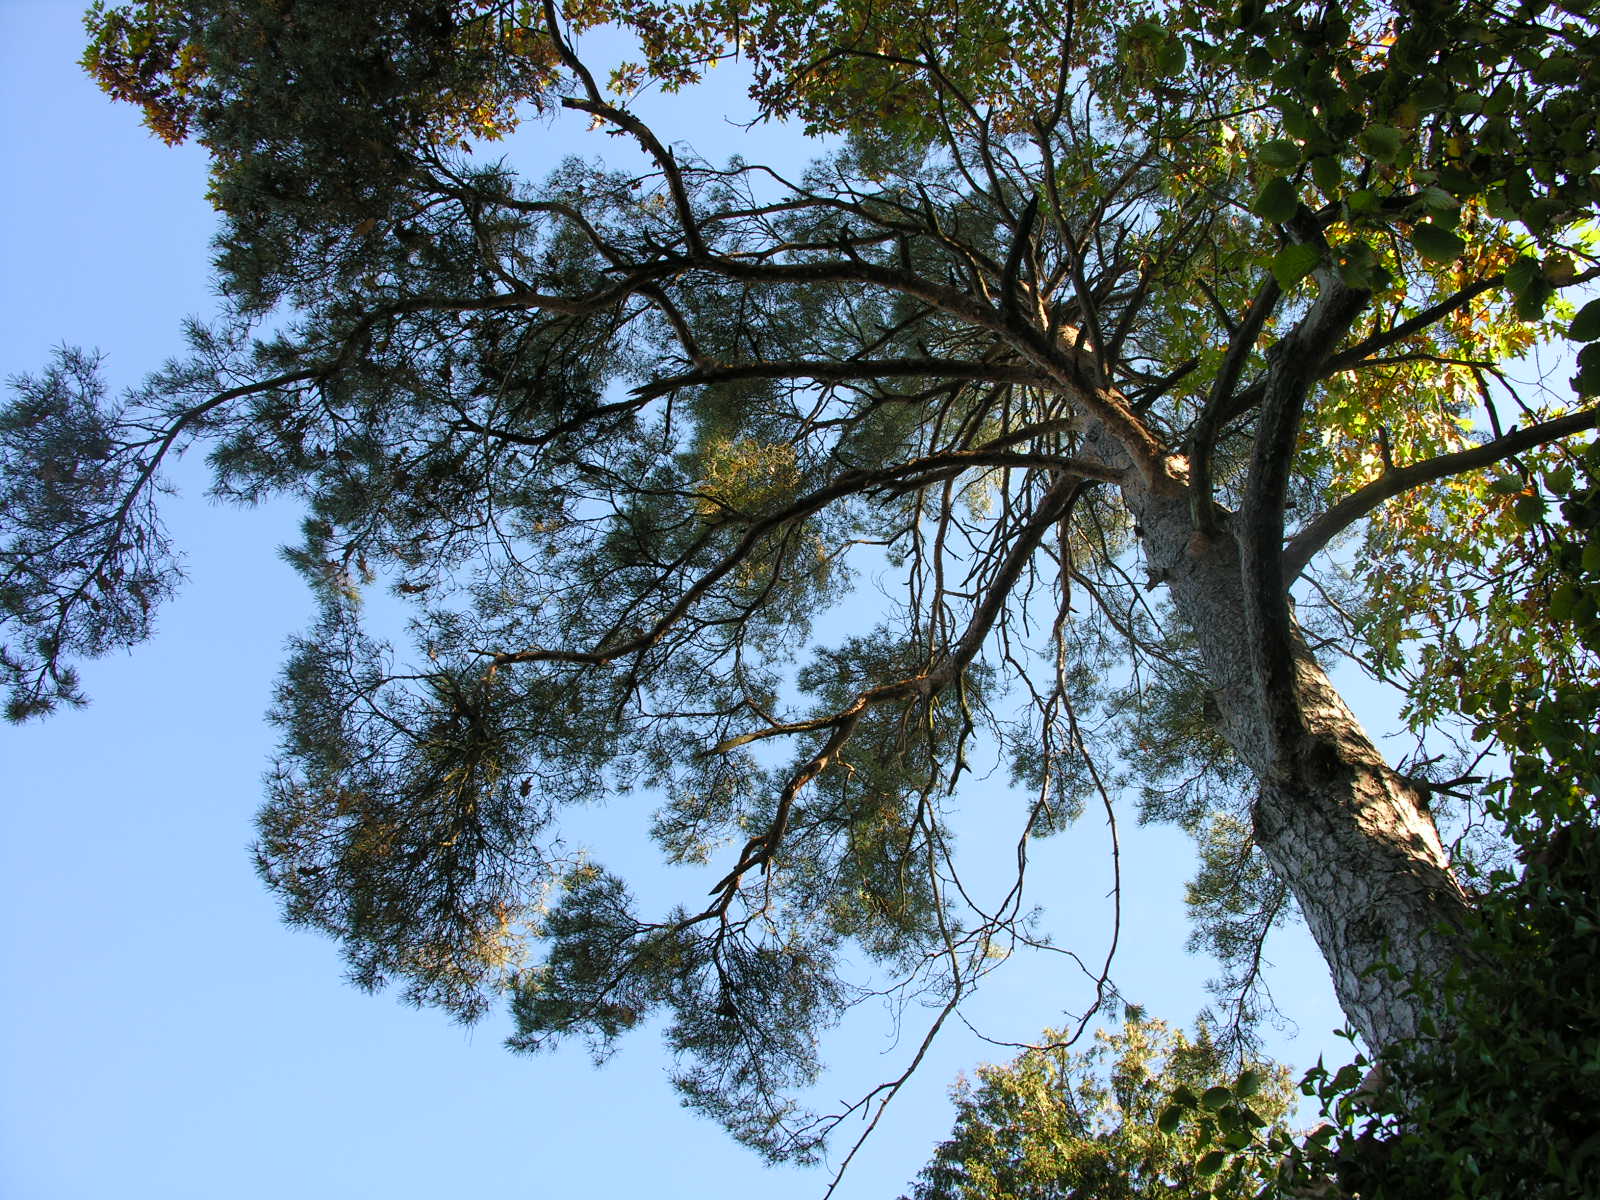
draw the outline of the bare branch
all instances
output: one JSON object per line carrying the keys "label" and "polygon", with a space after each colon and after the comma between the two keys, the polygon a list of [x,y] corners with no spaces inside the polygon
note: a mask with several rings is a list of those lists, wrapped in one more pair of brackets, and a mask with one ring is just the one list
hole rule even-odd
{"label": "bare branch", "polygon": [[732,365],[706,365],[694,371],[655,380],[632,389],[632,395],[644,400],[652,399],[684,387],[701,386],[747,379],[803,378],[825,383],[890,378],[921,377],[941,379],[966,379],[1013,383],[1037,387],[1051,387],[1051,381],[1036,370],[1013,365],[962,360],[901,358],[889,360],[808,360],[770,361]]}

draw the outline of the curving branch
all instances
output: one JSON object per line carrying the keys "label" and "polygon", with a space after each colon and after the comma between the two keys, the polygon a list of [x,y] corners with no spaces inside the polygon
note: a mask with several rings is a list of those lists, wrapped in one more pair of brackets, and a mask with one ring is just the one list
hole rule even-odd
{"label": "curving branch", "polygon": [[1430,327],[1446,316],[1503,282],[1503,274],[1496,274],[1463,288],[1406,320],[1387,329],[1379,331],[1329,358],[1321,371],[1324,377],[1362,365],[1369,357]]}
{"label": "curving branch", "polygon": [[675,157],[648,126],[636,116],[605,101],[592,75],[560,31],[556,9],[552,0],[543,0],[544,17],[549,34],[561,60],[582,82],[586,98],[563,97],[562,106],[611,122],[631,135],[662,170],[672,197],[672,202],[689,249],[697,255],[707,252],[700,225],[696,216]]}
{"label": "curving branch", "polygon": [[1403,467],[1385,471],[1379,478],[1355,491],[1301,529],[1284,548],[1282,558],[1285,581],[1291,581],[1301,575],[1313,557],[1349,526],[1390,499],[1423,484],[1491,465],[1515,454],[1600,425],[1600,405],[1514,431],[1470,449],[1442,455]]}
{"label": "curving branch", "polygon": [[1243,502],[1233,524],[1239,541],[1245,626],[1251,645],[1252,672],[1257,683],[1269,753],[1276,769],[1287,767],[1303,742],[1304,724],[1296,687],[1296,634],[1288,603],[1288,582],[1282,550],[1286,498],[1306,396],[1330,347],[1342,338],[1370,298],[1368,291],[1350,288],[1329,271],[1319,271],[1320,294],[1300,324],[1269,352],[1270,363]]}
{"label": "curving branch", "polygon": [[[1323,369],[1324,376],[1365,365],[1370,356],[1431,326],[1477,297],[1503,284],[1505,277],[1503,273],[1496,273],[1467,286],[1421,311],[1407,320],[1379,332],[1329,358]],[[1564,289],[1586,283],[1600,276],[1600,267],[1575,274],[1572,278],[1554,286]]]}

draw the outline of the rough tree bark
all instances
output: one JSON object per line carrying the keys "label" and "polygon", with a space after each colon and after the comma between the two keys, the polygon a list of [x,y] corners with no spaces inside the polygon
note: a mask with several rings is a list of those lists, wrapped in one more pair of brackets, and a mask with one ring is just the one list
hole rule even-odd
{"label": "rough tree bark", "polygon": [[1293,655],[1294,703],[1304,722],[1303,743],[1292,756],[1280,754],[1271,737],[1266,698],[1245,619],[1246,606],[1238,544],[1227,531],[1212,539],[1196,536],[1186,498],[1157,496],[1131,485],[1123,493],[1142,523],[1148,560],[1169,589],[1180,617],[1193,629],[1211,682],[1223,735],[1261,781],[1253,812],[1255,837],[1274,869],[1292,890],[1330,969],[1341,1007],[1372,1049],[1416,1033],[1425,1011],[1416,996],[1375,971],[1382,963],[1436,977],[1455,959],[1468,906],[1423,798],[1393,771],[1299,637]]}

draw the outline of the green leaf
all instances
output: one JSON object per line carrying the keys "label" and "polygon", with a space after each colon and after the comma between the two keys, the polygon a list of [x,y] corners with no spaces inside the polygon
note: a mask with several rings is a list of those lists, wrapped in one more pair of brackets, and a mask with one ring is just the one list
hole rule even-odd
{"label": "green leaf", "polygon": [[1362,1077],[1362,1072],[1357,1065],[1350,1063],[1344,1065],[1336,1072],[1332,1081],[1332,1086],[1335,1091],[1351,1091],[1358,1085]]}
{"label": "green leaf", "polygon": [[1433,213],[1445,215],[1456,213],[1460,208],[1460,201],[1448,192],[1438,186],[1427,186],[1419,195],[1424,208]]}
{"label": "green leaf", "polygon": [[1337,189],[1342,180],[1342,169],[1337,159],[1330,156],[1320,156],[1313,159],[1310,164],[1313,180],[1324,193],[1330,195]]}
{"label": "green leaf", "polygon": [[1464,170],[1448,164],[1439,167],[1437,173],[1439,185],[1453,196],[1471,195],[1477,193],[1481,187],[1480,181]]}
{"label": "green leaf", "polygon": [[1549,615],[1557,621],[1570,620],[1577,596],[1577,588],[1570,579],[1558,585],[1551,593],[1548,603]]}
{"label": "green leaf", "polygon": [[1486,209],[1491,217],[1500,220],[1514,219],[1517,214],[1517,204],[1512,201],[1503,185],[1497,184],[1489,188],[1485,194]]}
{"label": "green leaf", "polygon": [[1570,324],[1567,336],[1572,340],[1580,342],[1590,342],[1600,338],[1600,299],[1588,301],[1575,316]]}
{"label": "green leaf", "polygon": [[1244,69],[1247,76],[1253,79],[1263,79],[1271,73],[1274,65],[1274,60],[1268,51],[1262,46],[1254,45],[1246,54],[1244,61]]}
{"label": "green leaf", "polygon": [[1351,288],[1368,291],[1379,291],[1387,281],[1386,273],[1382,269],[1369,264],[1346,262],[1339,265],[1339,274],[1342,281]]}
{"label": "green leaf", "polygon": [[1369,189],[1360,189],[1351,193],[1346,199],[1347,206],[1352,214],[1359,215],[1375,212],[1379,209],[1381,202],[1378,193]]}
{"label": "green leaf", "polygon": [[1187,63],[1187,53],[1183,42],[1175,37],[1170,37],[1162,43],[1157,52],[1156,64],[1160,72],[1167,76],[1174,76],[1182,73]]}
{"label": "green leaf", "polygon": [[1320,250],[1303,242],[1284,246],[1275,254],[1271,264],[1271,270],[1280,287],[1286,291],[1316,268],[1321,260]]}
{"label": "green leaf", "polygon": [[1562,85],[1577,82],[1581,77],[1584,70],[1579,62],[1569,55],[1557,53],[1543,59],[1534,67],[1533,74],[1535,80],[1543,84]]}
{"label": "green leaf", "polygon": [[1590,343],[1578,356],[1578,372],[1572,379],[1572,385],[1581,397],[1600,394],[1600,354],[1593,354],[1589,352],[1600,348],[1600,343]]}
{"label": "green leaf", "polygon": [[1251,210],[1255,215],[1266,221],[1280,224],[1291,219],[1296,211],[1298,199],[1296,190],[1286,178],[1276,177],[1267,182],[1252,205]]}
{"label": "green leaf", "polygon": [[1205,1108],[1216,1111],[1220,1110],[1234,1099],[1231,1089],[1225,1086],[1218,1085],[1207,1089],[1201,1097],[1201,1103]]}
{"label": "green leaf", "polygon": [[1524,321],[1537,321],[1543,317],[1546,303],[1553,293],[1553,289],[1541,275],[1537,277],[1517,295],[1514,310],[1517,316]]}
{"label": "green leaf", "polygon": [[1553,253],[1546,256],[1541,265],[1541,275],[1545,280],[1554,285],[1561,286],[1572,282],[1576,273],[1576,266],[1569,255],[1558,253]]}
{"label": "green leaf", "polygon": [[1449,90],[1444,81],[1436,76],[1427,76],[1420,80],[1412,90],[1411,100],[1422,111],[1436,111],[1444,107],[1449,101]]}
{"label": "green leaf", "polygon": [[1403,134],[1399,129],[1385,125],[1371,125],[1359,135],[1358,142],[1369,156],[1385,164],[1393,163],[1398,156],[1402,144]]}
{"label": "green leaf", "polygon": [[1162,1111],[1157,1120],[1157,1127],[1160,1132],[1170,1134],[1175,1133],[1181,1124],[1183,1113],[1182,1109],[1175,1105],[1171,1105]]}
{"label": "green leaf", "polygon": [[1454,232],[1434,224],[1418,224],[1411,229],[1410,238],[1413,245],[1425,260],[1438,263],[1453,262],[1461,256],[1465,249],[1465,241]]}
{"label": "green leaf", "polygon": [[1211,1176],[1220,1171],[1226,1160],[1225,1152],[1218,1150],[1212,1150],[1201,1157],[1195,1168],[1198,1175],[1205,1176]]}
{"label": "green leaf", "polygon": [[1286,105],[1280,104],[1284,129],[1293,137],[1303,140],[1309,140],[1318,136],[1321,131],[1312,115],[1304,108],[1292,103]]}
{"label": "green leaf", "polygon": [[1300,162],[1300,149],[1297,143],[1286,139],[1274,139],[1261,144],[1256,153],[1260,161],[1271,167],[1286,170],[1295,167]]}
{"label": "green leaf", "polygon": [[1506,270],[1504,277],[1505,284],[1513,296],[1520,296],[1541,278],[1541,268],[1538,261],[1523,255]]}
{"label": "green leaf", "polygon": [[1254,1096],[1258,1094],[1264,1081],[1263,1075],[1259,1072],[1252,1070],[1246,1070],[1240,1076],[1234,1088],[1235,1095],[1242,1099]]}
{"label": "green leaf", "polygon": [[1534,494],[1526,494],[1521,496],[1514,502],[1513,513],[1519,523],[1527,528],[1542,523],[1546,514],[1546,504],[1541,496]]}

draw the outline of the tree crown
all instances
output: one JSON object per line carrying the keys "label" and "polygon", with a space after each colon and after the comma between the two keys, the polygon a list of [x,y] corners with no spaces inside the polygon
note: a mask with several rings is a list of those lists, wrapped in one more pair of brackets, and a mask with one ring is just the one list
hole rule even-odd
{"label": "tree crown", "polygon": [[[1561,333],[1593,342],[1600,311],[1563,298],[1592,276],[1596,147],[1590,77],[1571,65],[1596,47],[1587,7],[1475,5],[1469,22],[1422,5],[1293,8],[963,6],[633,6],[151,3],[92,12],[89,69],[168,137],[197,136],[213,154],[224,315],[191,331],[192,353],[113,403],[82,355],[22,383],[0,421],[7,672],[18,719],[80,698],[70,659],[138,640],[177,577],[153,502],[165,455],[203,440],[223,497],[298,496],[309,513],[293,561],[321,600],[320,620],[292,649],[274,712],[285,738],[260,820],[259,867],[291,918],[339,938],[357,979],[470,1019],[505,994],[525,1050],[568,1035],[607,1041],[663,1011],[686,1097],[772,1156],[808,1155],[838,1119],[805,1115],[792,1097],[816,1076],[818,1031],[882,983],[850,975],[855,954],[946,1015],[995,963],[996,945],[1036,940],[1019,915],[1021,880],[996,903],[964,892],[948,808],[979,754],[1002,757],[1031,794],[1017,822],[1024,849],[1136,772],[1147,785],[1145,812],[1196,831],[1203,861],[1192,894],[1237,1012],[1249,1013],[1266,929],[1292,906],[1287,881],[1262,860],[1248,789],[1316,764],[1301,687],[1313,644],[1410,684],[1417,725],[1439,724],[1535,654],[1573,678],[1593,678],[1593,647],[1538,606],[1539,480],[1595,422],[1596,360],[1582,349],[1573,394],[1517,384],[1505,360]],[[718,167],[664,141],[578,57],[574,30],[617,20],[640,35],[644,76],[684,85],[729,45],[751,55],[763,111],[849,134],[798,181],[739,160]],[[624,879],[560,841],[560,810],[634,787],[664,796],[650,830],[669,862],[706,865],[709,898],[643,913]],[[639,172],[569,161],[537,183],[463,153],[529,107],[577,112],[637,147]],[[811,623],[866,575],[897,581],[879,619],[835,645],[816,645]],[[409,660],[364,626],[360,596],[381,582],[413,606]],[[1242,612],[1254,638],[1237,671],[1218,667],[1213,635]],[[1314,573],[1347,533],[1360,569]],[[1227,588],[1190,582],[1206,562],[1233,572]]]}

